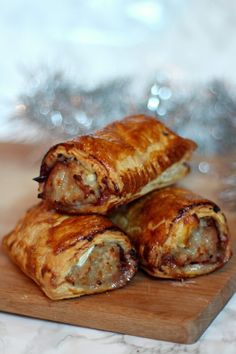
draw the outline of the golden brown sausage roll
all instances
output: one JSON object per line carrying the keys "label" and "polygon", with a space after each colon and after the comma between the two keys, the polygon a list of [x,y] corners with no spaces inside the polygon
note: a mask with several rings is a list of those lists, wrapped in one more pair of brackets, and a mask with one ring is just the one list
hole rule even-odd
{"label": "golden brown sausage roll", "polygon": [[129,240],[112,222],[103,216],[95,215],[65,216],[48,209],[43,202],[30,209],[12,232],[4,238],[3,244],[10,257],[21,269],[27,275],[35,281],[49,298],[55,300],[102,292],[124,286],[134,275],[137,269],[136,253]]}
{"label": "golden brown sausage roll", "polygon": [[40,174],[35,180],[39,182],[39,196],[47,201],[58,210],[71,213],[96,213],[105,214],[115,206],[125,204],[153,190],[173,183],[187,174],[189,168],[185,163],[190,157],[197,144],[189,140],[179,137],[154,118],[142,115],[128,117],[113,123],[91,135],[82,136],[74,140],[61,143],[51,148],[45,156],[42,162]]}
{"label": "golden brown sausage roll", "polygon": [[229,239],[229,232],[225,216],[220,210],[218,206],[212,202],[196,195],[190,191],[185,189],[173,187],[169,187],[161,190],[155,191],[122,209],[114,214],[112,218],[113,222],[129,235],[130,238],[135,244],[142,268],[150,274],[157,277],[166,278],[187,278],[209,273],[220,267],[229,260],[231,253],[231,249]]}

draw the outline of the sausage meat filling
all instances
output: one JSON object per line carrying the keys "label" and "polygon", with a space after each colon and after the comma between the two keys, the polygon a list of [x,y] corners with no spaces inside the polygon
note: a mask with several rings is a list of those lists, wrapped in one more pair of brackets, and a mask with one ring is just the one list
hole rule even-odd
{"label": "sausage meat filling", "polygon": [[112,242],[110,243],[94,245],[90,248],[82,255],[77,263],[73,268],[67,279],[70,282],[75,286],[82,287],[86,290],[97,288],[115,288],[124,285],[132,276],[134,270],[129,263],[129,256],[125,256],[123,249],[116,243]]}
{"label": "sausage meat filling", "polygon": [[94,203],[97,199],[99,195],[99,189],[97,185],[97,178],[95,173],[89,170],[82,165],[77,161],[68,161],[65,163],[59,162],[55,165],[48,178],[46,191],[48,199],[53,202],[57,202],[75,204],[79,204],[81,200],[84,203]]}
{"label": "sausage meat filling", "polygon": [[219,261],[221,256],[222,255],[218,228],[216,223],[214,219],[210,217],[204,217],[199,219],[197,228],[193,230],[184,246],[183,245],[179,246],[173,251],[172,256],[173,263],[179,267],[183,267],[188,265],[199,264],[213,264]]}

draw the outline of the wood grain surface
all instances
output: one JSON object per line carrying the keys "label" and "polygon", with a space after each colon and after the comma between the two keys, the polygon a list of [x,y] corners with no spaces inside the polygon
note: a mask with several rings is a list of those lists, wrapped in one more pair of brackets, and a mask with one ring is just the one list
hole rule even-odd
{"label": "wood grain surface", "polygon": [[[48,299],[35,284],[17,269],[0,248],[0,310],[7,312],[54,321],[134,335],[182,343],[191,343],[197,340],[233,294],[236,288],[236,240],[233,240],[234,246],[234,255],[226,266],[212,274],[182,282],[154,279],[140,271],[130,283],[124,288],[102,294],[92,295],[70,300],[65,300],[54,302]],[[41,150],[34,146],[22,146],[2,144],[0,148],[0,154],[2,170],[2,182],[0,187],[1,199],[0,203],[1,219],[1,236],[8,232],[14,227],[17,220],[29,206],[36,201],[36,185],[30,180],[38,173],[38,169]],[[195,191],[214,199],[214,183],[207,183],[207,177],[198,175],[187,179],[184,184],[192,187]],[[236,227],[236,218],[228,212],[228,217],[232,234]]]}

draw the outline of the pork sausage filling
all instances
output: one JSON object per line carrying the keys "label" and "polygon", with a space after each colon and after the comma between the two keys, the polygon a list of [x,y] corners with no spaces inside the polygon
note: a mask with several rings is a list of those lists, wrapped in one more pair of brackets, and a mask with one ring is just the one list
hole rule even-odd
{"label": "pork sausage filling", "polygon": [[77,263],[73,268],[70,274],[66,279],[74,285],[74,286],[81,287],[86,290],[97,288],[109,288],[122,286],[130,279],[134,271],[133,267],[130,267],[129,256],[124,254],[124,251],[120,245],[114,242],[110,242],[108,243],[103,243],[94,245],[90,248],[82,255]]}
{"label": "pork sausage filling", "polygon": [[96,173],[88,170],[87,168],[77,161],[68,161],[65,163],[61,162],[57,162],[53,168],[46,182],[47,186],[45,190],[47,200],[48,198],[52,203],[57,202],[75,204],[79,204],[80,202],[87,203],[95,203],[99,195],[99,189],[97,184],[97,180]]}
{"label": "pork sausage filling", "polygon": [[175,265],[182,267],[192,264],[205,264],[203,263],[213,264],[219,261],[222,255],[218,228],[215,220],[211,217],[203,217],[198,220],[198,227],[193,230],[184,246],[178,246],[172,254]]}

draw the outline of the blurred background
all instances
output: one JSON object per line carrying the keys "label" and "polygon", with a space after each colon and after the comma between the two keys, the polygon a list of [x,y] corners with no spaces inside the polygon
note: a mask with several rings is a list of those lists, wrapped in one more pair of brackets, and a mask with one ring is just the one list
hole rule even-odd
{"label": "blurred background", "polygon": [[[144,110],[148,100],[148,91],[156,81],[157,76],[167,76],[170,85],[180,85],[182,89],[192,90],[194,83],[202,84],[200,91],[206,89],[204,83],[217,79],[233,85],[236,80],[236,73],[234,69],[236,53],[236,2],[232,0],[154,0],[49,0],[33,1],[27,0],[0,0],[0,39],[1,47],[0,66],[1,70],[0,99],[1,139],[16,139],[30,138],[34,134],[31,124],[24,125],[22,131],[21,119],[16,119],[13,124],[8,123],[10,116],[30,115],[29,119],[40,125],[40,121],[49,128],[53,126],[58,131],[71,135],[81,133],[76,124],[81,124],[83,130],[90,129],[92,124],[85,117],[102,121],[95,124],[99,126],[108,120],[120,118],[120,115],[133,110]],[[85,102],[79,107],[78,99],[71,103],[71,96],[81,96],[87,96],[91,94],[92,100],[89,105],[95,101],[97,116],[90,111]],[[63,107],[59,107],[58,102],[52,104],[55,85],[61,85],[61,91],[64,90],[64,111],[68,118],[62,116]],[[158,100],[149,102],[149,107],[154,112]],[[67,130],[62,123],[63,119],[73,121],[71,125],[67,122]],[[171,93],[164,91],[164,97],[168,100]],[[115,79],[122,79],[126,82],[111,82]],[[79,116],[75,120],[75,113],[86,113]],[[33,100],[40,91],[42,95]],[[23,108],[28,108],[28,103],[30,107],[26,113]],[[112,101],[110,105],[104,100]],[[109,106],[104,110],[104,104]],[[159,110],[163,117],[163,110]]]}
{"label": "blurred background", "polygon": [[37,156],[41,155],[49,145],[59,140],[90,132],[113,120],[118,119],[127,114],[145,112],[156,116],[180,134],[196,140],[199,145],[194,167],[200,173],[220,177],[222,184],[220,191],[222,198],[235,206],[236,194],[236,160],[235,155],[236,137],[236,73],[235,69],[236,49],[236,2],[232,0],[84,0],[43,0],[39,1],[23,0],[0,0],[0,41],[1,45],[0,68],[1,72],[0,89],[0,141],[6,149],[6,143],[39,144],[40,148]]}

